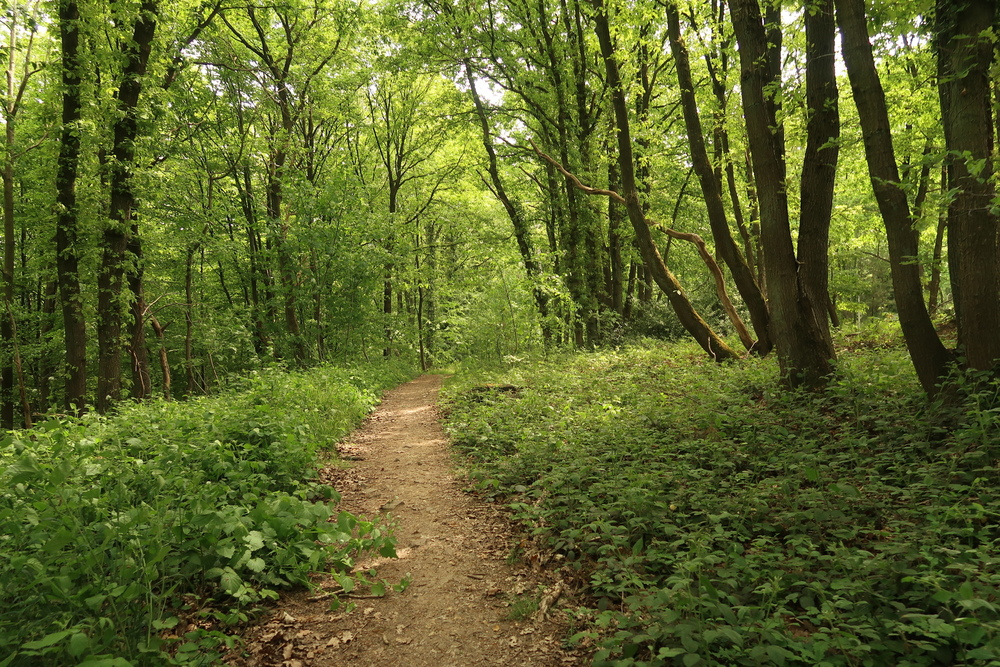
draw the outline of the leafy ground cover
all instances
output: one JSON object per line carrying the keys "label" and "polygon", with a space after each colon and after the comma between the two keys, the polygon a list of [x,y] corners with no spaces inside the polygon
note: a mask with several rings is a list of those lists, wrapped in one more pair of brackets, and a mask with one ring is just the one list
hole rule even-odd
{"label": "leafy ground cover", "polygon": [[375,364],[350,368],[323,367],[299,373],[263,372],[247,379],[244,386],[220,396],[127,406],[111,419],[51,420],[30,431],[11,434],[0,441],[0,665],[104,665],[211,664],[233,641],[225,633],[226,626],[246,620],[248,611],[287,585],[308,583],[309,572],[332,568],[348,588],[355,557],[369,551],[394,556],[394,540],[388,527],[332,510],[338,496],[333,488],[308,482],[319,451],[332,445],[375,406],[383,390],[413,375],[401,366]]}
{"label": "leafy ground cover", "polygon": [[839,380],[824,394],[780,392],[772,363],[764,359],[716,366],[685,345],[588,354],[461,374],[447,390],[447,425],[481,489],[509,502],[516,516],[574,572],[594,603],[575,611],[580,628],[572,640],[596,645],[596,665],[871,665],[1000,665],[1000,428],[1000,388],[995,381],[977,384],[957,406],[929,405],[921,394],[902,351],[883,340],[871,345],[852,337],[853,351],[843,352]]}

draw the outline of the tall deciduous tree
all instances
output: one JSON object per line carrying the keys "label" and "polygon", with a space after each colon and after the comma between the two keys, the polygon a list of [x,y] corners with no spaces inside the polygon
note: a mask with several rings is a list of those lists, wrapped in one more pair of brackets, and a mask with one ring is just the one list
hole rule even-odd
{"label": "tall deciduous tree", "polygon": [[79,413],[86,408],[87,365],[86,356],[86,330],[79,270],[79,212],[77,198],[77,183],[80,167],[82,89],[81,16],[78,0],[60,0],[58,8],[61,61],[62,104],[59,152],[56,174],[56,222],[55,243],[57,276],[62,307],[65,344],[66,375],[65,398],[67,408]]}
{"label": "tall deciduous tree", "polygon": [[884,91],[876,68],[868,33],[864,0],[836,0],[836,15],[842,36],[843,54],[862,128],[865,151],[871,182],[887,234],[894,294],[900,321],[908,349],[919,379],[925,391],[932,394],[947,371],[951,356],[939,339],[924,303],[918,262],[918,237],[913,225],[906,194],[902,188],[893,144]]}
{"label": "tall deciduous tree", "polygon": [[765,298],[745,257],[733,239],[723,201],[721,180],[709,157],[695,95],[694,84],[687,47],[681,36],[679,14],[675,4],[672,0],[665,3],[670,44],[675,63],[680,93],[682,111],[686,126],[692,164],[699,180],[717,253],[721,256],[728,267],[739,292],[749,311],[757,338],[751,349],[757,354],[765,355],[771,350],[770,316]]}
{"label": "tall deciduous tree", "polygon": [[961,351],[970,367],[979,370],[993,369],[1000,359],[1000,217],[997,213],[994,171],[993,91],[990,74],[995,62],[998,9],[994,0],[963,0],[959,2],[938,0],[936,7],[936,47],[939,65],[943,123],[954,195],[948,210],[948,245],[952,270],[951,276]]}
{"label": "tall deciduous tree", "polygon": [[820,387],[832,373],[835,355],[826,326],[825,310],[822,319],[817,317],[818,308],[812,305],[817,296],[812,293],[801,272],[791,233],[785,157],[784,133],[777,117],[776,89],[780,83],[780,27],[772,20],[766,24],[757,0],[733,0],[730,4],[732,20],[740,51],[742,99],[757,195],[760,203],[761,235],[774,341],[784,381],[793,386]]}
{"label": "tall deciduous tree", "polygon": [[[2,266],[2,290],[3,308],[0,314],[0,338],[11,348],[3,351],[6,359],[0,372],[0,427],[9,429],[15,426],[15,402],[14,393],[15,375],[21,375],[18,346],[16,338],[14,310],[15,296],[16,235],[15,222],[15,164],[20,152],[16,140],[16,127],[29,80],[41,69],[33,62],[35,39],[40,27],[37,2],[23,4],[11,3],[6,14],[6,36],[7,40],[5,76],[6,80],[2,104],[2,111],[5,128],[2,172],[3,192],[3,234],[4,250]],[[19,382],[24,424],[31,425],[30,409],[26,400],[23,380]]]}

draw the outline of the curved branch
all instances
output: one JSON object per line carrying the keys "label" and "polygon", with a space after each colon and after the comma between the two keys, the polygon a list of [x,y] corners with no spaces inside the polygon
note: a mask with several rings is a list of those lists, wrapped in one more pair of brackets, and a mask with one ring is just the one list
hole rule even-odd
{"label": "curved branch", "polygon": [[[755,342],[749,333],[745,324],[739,315],[726,290],[724,276],[717,262],[708,251],[705,242],[698,234],[682,232],[654,223],[650,220],[650,227],[657,228],[673,238],[690,242],[697,247],[699,254],[713,276],[717,295],[746,349],[750,350],[754,347]],[[529,138],[529,142],[536,154],[554,167],[577,187],[586,194],[607,196],[620,203],[625,204],[625,199],[615,191],[593,188],[585,185],[573,174],[557,161],[537,148],[534,142]]]}

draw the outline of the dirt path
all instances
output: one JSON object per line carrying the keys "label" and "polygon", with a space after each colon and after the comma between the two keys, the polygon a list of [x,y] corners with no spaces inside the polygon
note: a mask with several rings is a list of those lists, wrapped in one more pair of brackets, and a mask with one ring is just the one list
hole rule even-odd
{"label": "dirt path", "polygon": [[531,569],[505,564],[513,542],[509,525],[496,507],[462,491],[464,485],[452,471],[448,445],[434,406],[442,378],[428,374],[392,390],[369,420],[340,446],[341,454],[357,461],[349,469],[327,468],[322,475],[343,494],[341,508],[369,517],[388,511],[397,521],[398,560],[378,560],[378,575],[394,583],[410,574],[413,583],[403,593],[390,593],[383,598],[355,600],[357,608],[351,613],[330,612],[328,599],[315,599],[305,592],[286,596],[270,616],[245,634],[244,657],[229,662],[238,666],[333,667],[465,667],[494,666],[542,667],[585,664],[583,657],[560,648],[566,627],[551,618],[510,619],[511,612],[523,598],[547,599],[559,588]]}

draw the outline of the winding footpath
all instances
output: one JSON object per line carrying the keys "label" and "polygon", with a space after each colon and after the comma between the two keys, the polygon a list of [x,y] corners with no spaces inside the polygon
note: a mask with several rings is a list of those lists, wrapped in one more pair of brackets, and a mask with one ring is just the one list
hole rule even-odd
{"label": "winding footpath", "polygon": [[[565,630],[557,615],[538,614],[513,621],[511,611],[526,597],[550,601],[561,588],[530,568],[505,562],[515,541],[509,524],[499,509],[462,490],[465,485],[452,468],[448,442],[440,424],[435,404],[442,377],[428,374],[390,391],[367,422],[339,446],[340,454],[352,462],[350,467],[329,466],[320,476],[344,495],[339,508],[367,517],[388,513],[395,522],[398,559],[380,559],[358,564],[358,571],[377,566],[379,577],[394,583],[410,577],[413,583],[403,592],[390,592],[385,597],[355,599],[355,610],[331,612],[329,596],[299,592],[285,596],[268,617],[246,631],[241,653],[227,662],[235,667],[487,667],[542,667],[586,664],[584,656],[562,649]],[[333,581],[322,577],[316,580],[321,587],[334,588]]]}

